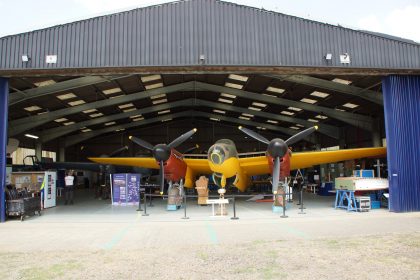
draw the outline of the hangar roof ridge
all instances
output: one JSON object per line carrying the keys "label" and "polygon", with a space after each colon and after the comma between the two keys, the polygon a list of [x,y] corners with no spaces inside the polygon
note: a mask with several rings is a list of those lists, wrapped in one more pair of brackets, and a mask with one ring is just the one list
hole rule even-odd
{"label": "hangar roof ridge", "polygon": [[186,2],[202,2],[206,1],[211,2],[217,2],[223,5],[228,5],[245,8],[250,10],[282,16],[313,23],[323,26],[328,26],[339,29],[347,30],[364,34],[374,37],[382,38],[383,39],[396,41],[417,46],[420,46],[420,44],[412,40],[391,35],[384,33],[377,32],[365,30],[360,30],[347,27],[305,18],[287,14],[271,10],[249,6],[242,4],[233,3],[228,1],[220,0],[178,0],[165,3],[152,5],[144,7],[140,7],[122,11],[92,17],[84,19],[76,20],[61,24],[57,24],[52,26],[47,27],[5,36],[0,38],[0,40],[6,39],[10,37],[19,36],[27,34],[34,33],[47,30],[69,25],[86,22],[97,19],[102,18],[108,18],[108,17],[131,13],[136,11],[150,9],[179,4],[182,4]]}

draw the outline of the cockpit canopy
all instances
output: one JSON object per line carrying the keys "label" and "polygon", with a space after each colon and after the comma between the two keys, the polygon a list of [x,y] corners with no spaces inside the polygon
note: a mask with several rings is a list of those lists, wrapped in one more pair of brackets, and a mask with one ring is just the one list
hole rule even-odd
{"label": "cockpit canopy", "polygon": [[213,146],[211,146],[208,152],[208,159],[215,164],[222,164],[225,160],[230,158],[231,157],[237,157],[238,155],[236,148],[236,147],[233,141],[228,139],[221,139],[216,142]]}

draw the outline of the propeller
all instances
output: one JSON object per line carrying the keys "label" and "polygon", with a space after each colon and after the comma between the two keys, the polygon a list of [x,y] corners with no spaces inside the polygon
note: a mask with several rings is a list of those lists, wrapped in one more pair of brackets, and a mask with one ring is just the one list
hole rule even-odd
{"label": "propeller", "polygon": [[119,154],[124,151],[128,150],[128,146],[124,146],[114,151],[107,156],[112,157]]}
{"label": "propeller", "polygon": [[163,195],[164,183],[164,163],[170,158],[171,154],[171,149],[175,148],[184,142],[194,134],[198,130],[195,128],[183,134],[168,144],[158,144],[154,146],[146,141],[133,136],[129,137],[130,140],[148,150],[152,151],[153,156],[157,162],[159,162],[160,169],[161,187],[160,194]]}
{"label": "propeller", "polygon": [[188,149],[183,152],[183,154],[187,154],[197,149],[199,149],[199,145],[197,143],[195,146]]}
{"label": "propeller", "polygon": [[287,152],[289,148],[288,146],[297,142],[303,139],[318,129],[318,126],[311,127],[304,130],[292,136],[285,141],[279,138],[275,138],[270,141],[263,136],[252,130],[239,126],[239,129],[249,136],[259,141],[268,145],[267,150],[268,155],[274,158],[273,177],[273,186],[272,184],[273,193],[277,193],[278,186],[280,178],[281,159]]}

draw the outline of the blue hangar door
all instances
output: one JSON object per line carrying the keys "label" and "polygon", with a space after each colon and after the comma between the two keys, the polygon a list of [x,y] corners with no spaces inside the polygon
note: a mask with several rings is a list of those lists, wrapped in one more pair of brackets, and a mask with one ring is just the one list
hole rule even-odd
{"label": "blue hangar door", "polygon": [[383,79],[383,90],[385,121],[387,141],[388,170],[389,174],[390,190],[390,210],[396,212],[420,211],[420,76],[388,76]]}
{"label": "blue hangar door", "polygon": [[9,89],[8,80],[0,77],[0,223],[5,221],[5,191],[6,173],[6,152],[7,138],[8,116],[8,101]]}

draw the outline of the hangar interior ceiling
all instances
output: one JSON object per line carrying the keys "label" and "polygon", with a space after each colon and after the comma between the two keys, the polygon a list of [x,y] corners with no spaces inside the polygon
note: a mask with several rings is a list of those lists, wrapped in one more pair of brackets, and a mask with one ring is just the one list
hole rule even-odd
{"label": "hangar interior ceiling", "polygon": [[[59,76],[45,77],[15,77],[10,79],[9,136],[18,138],[24,146],[31,147],[35,141],[23,136],[28,133],[41,137],[36,142],[42,142],[43,149],[55,150],[63,146],[69,151],[79,150],[81,146],[89,147],[93,154],[105,154],[113,146],[128,144],[128,135],[138,135],[151,142],[163,142],[174,138],[179,134],[194,126],[199,128],[195,141],[204,147],[211,145],[215,135],[234,138],[243,145],[250,151],[258,149],[258,144],[251,141],[239,141],[245,137],[233,128],[240,125],[259,130],[264,134],[287,138],[306,127],[320,125],[319,133],[307,139],[306,143],[296,146],[297,150],[312,147],[316,143],[323,147],[339,145],[339,139],[344,140],[348,146],[359,146],[370,145],[372,125],[378,120],[383,124],[383,111],[380,76],[338,76],[228,74],[152,74],[146,75],[135,74],[131,75],[68,77]],[[103,139],[107,139],[107,145],[98,145]]]}

